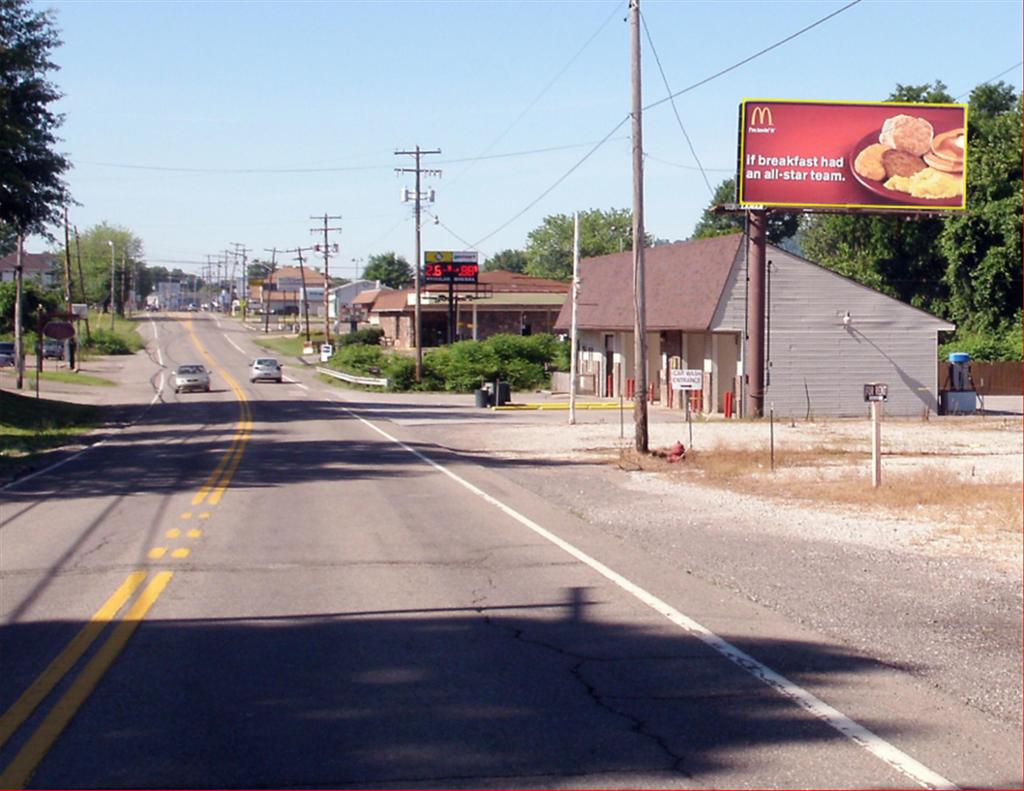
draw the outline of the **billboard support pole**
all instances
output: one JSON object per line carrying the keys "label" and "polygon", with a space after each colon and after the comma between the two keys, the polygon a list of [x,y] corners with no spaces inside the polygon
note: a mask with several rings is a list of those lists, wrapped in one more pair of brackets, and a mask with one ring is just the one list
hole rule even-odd
{"label": "billboard support pole", "polygon": [[747,357],[745,361],[745,373],[748,382],[746,412],[750,417],[764,417],[765,309],[766,228],[767,218],[765,210],[753,210],[748,212],[749,240],[749,281],[747,299],[748,331]]}

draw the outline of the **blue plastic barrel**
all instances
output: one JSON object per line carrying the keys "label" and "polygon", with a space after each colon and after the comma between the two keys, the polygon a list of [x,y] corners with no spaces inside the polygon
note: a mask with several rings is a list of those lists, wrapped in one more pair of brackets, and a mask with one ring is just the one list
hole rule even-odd
{"label": "blue plastic barrel", "polygon": [[970,356],[968,353],[960,352],[953,352],[948,355],[948,360],[952,363],[966,363],[970,361]]}

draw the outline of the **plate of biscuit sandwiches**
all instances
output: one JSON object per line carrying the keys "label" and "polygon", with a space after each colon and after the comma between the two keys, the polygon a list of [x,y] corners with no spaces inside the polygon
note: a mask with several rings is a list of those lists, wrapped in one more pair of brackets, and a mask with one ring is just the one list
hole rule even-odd
{"label": "plate of biscuit sandwiches", "polygon": [[900,114],[886,119],[880,131],[872,131],[857,144],[850,159],[852,174],[863,186],[876,195],[904,204],[943,206],[959,206],[963,204],[964,180],[965,129],[958,128],[936,133],[931,123],[923,118]]}

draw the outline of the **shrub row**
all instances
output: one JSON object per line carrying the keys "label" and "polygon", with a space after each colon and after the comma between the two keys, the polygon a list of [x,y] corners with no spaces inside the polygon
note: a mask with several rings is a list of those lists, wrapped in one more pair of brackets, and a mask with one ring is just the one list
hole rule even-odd
{"label": "shrub row", "polygon": [[397,391],[417,390],[459,392],[470,392],[484,383],[498,378],[509,383],[513,390],[531,390],[546,384],[551,370],[566,370],[568,366],[568,345],[551,335],[541,334],[524,337],[516,335],[496,335],[484,341],[462,341],[449,346],[430,350],[424,354],[421,382],[417,385],[415,381],[415,363],[413,359],[396,353],[386,353],[378,344],[379,338],[368,343],[338,341],[341,346],[330,359],[331,367],[358,375],[383,375],[390,380],[390,389]]}

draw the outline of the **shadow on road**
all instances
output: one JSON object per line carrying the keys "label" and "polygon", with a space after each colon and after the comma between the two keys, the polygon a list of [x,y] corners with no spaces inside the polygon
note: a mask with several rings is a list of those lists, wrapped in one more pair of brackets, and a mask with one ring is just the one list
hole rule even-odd
{"label": "shadow on road", "polygon": [[[45,787],[308,787],[379,786],[495,787],[622,784],[739,786],[772,782],[782,776],[803,787],[848,786],[889,777],[888,786],[906,780],[694,638],[600,619],[602,605],[585,589],[567,589],[564,601],[535,604],[339,612],[255,619],[146,620],[32,782]],[[826,688],[880,669],[872,660],[826,645],[732,638],[733,644],[798,682]],[[79,631],[81,623],[45,622],[0,628],[0,642],[15,649],[1,684],[4,710],[49,658],[43,653]],[[861,722],[879,735],[914,733],[915,726],[892,713],[891,719]],[[811,755],[824,742],[835,745],[835,763]],[[0,753],[5,766],[24,734]]]}

